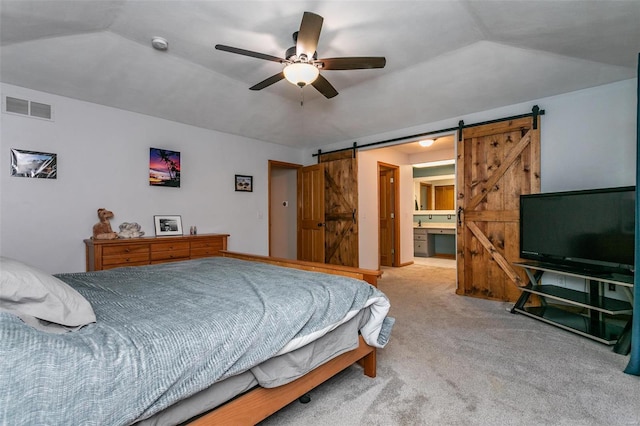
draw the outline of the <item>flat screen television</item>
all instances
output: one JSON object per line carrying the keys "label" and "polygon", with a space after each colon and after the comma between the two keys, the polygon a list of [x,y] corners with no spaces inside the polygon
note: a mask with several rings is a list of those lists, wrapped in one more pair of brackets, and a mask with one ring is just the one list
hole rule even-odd
{"label": "flat screen television", "polygon": [[625,273],[630,274],[634,272],[635,186],[625,187],[520,195],[520,258],[550,263],[594,273]]}

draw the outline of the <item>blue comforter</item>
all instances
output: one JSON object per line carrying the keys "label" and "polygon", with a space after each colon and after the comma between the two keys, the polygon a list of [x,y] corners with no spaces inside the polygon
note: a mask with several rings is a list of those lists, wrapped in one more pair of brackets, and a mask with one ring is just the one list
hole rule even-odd
{"label": "blue comforter", "polygon": [[225,258],[210,258],[198,260],[88,273],[58,274],[57,277],[70,284],[92,303],[98,322],[65,334],[51,334],[33,329],[11,314],[0,312],[0,424],[21,425],[51,424],[56,425],[121,425],[145,418],[214,383],[247,370],[287,348],[291,350],[308,340],[307,336],[319,336],[365,307],[373,310],[364,335],[370,344],[380,347],[386,345],[391,321],[386,317],[389,307],[388,299],[375,288],[359,280]]}

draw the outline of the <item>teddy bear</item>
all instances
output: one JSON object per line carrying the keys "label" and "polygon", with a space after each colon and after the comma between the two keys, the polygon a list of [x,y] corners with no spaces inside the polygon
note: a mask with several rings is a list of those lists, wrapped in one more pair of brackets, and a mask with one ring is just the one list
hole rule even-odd
{"label": "teddy bear", "polygon": [[114,239],[118,238],[118,234],[112,230],[109,220],[114,217],[114,213],[104,208],[99,208],[97,212],[100,222],[95,224],[93,227],[93,239]]}
{"label": "teddy bear", "polygon": [[118,238],[136,238],[141,237],[146,233],[143,231],[141,231],[141,227],[138,223],[132,222],[133,223],[124,222],[119,225],[120,232],[118,234]]}

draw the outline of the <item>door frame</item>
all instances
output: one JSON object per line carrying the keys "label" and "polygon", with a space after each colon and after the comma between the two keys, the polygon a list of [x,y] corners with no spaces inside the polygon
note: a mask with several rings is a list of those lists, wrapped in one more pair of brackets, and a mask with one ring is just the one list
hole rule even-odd
{"label": "door frame", "polygon": [[[298,170],[304,166],[298,164],[285,162],[274,160],[268,160],[268,230],[268,253],[270,257],[272,254],[272,208],[273,208],[271,200],[272,186],[272,172],[273,168],[284,169]],[[296,231],[298,227],[299,216],[296,213]],[[291,204],[297,209],[297,200]]]}
{"label": "door frame", "polygon": [[[379,161],[377,163],[377,174],[379,177],[381,170],[392,170],[393,182],[391,186],[391,190],[394,194],[394,199],[393,206],[394,214],[392,232],[393,248],[392,267],[397,267],[402,266],[400,260],[401,234],[400,229],[400,172],[400,166]],[[380,235],[381,231],[379,213],[379,209],[381,198],[380,183],[378,178],[378,219],[377,223],[378,229],[378,270],[381,266],[380,257]]]}

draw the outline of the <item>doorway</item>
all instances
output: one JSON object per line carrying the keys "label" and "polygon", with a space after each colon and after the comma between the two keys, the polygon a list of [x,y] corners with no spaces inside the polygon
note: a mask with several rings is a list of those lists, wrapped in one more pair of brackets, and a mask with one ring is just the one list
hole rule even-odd
{"label": "doorway", "polygon": [[355,267],[359,267],[358,196],[357,157],[349,151],[321,155],[318,164],[300,168],[298,180],[299,225],[298,242],[298,259],[323,263]]}
{"label": "doorway", "polygon": [[297,259],[297,173],[302,165],[269,160],[268,167],[268,181],[269,200],[268,204],[269,218],[269,256],[290,259]]}
{"label": "doorway", "polygon": [[[396,206],[395,210],[396,226],[393,237],[394,247],[393,267],[401,267],[416,263],[414,227],[421,221],[424,229],[426,225],[447,224],[451,229],[445,229],[442,235],[429,234],[428,240],[435,242],[435,254],[450,254],[455,257],[455,236],[449,234],[455,230],[455,209],[451,206],[436,211],[436,189],[440,192],[440,185],[455,185],[455,133],[439,135],[432,145],[427,147],[421,146],[418,141],[410,141],[391,146],[359,151],[365,176],[371,176],[376,172],[375,188],[373,179],[364,181],[363,187],[368,186],[368,190],[363,193],[361,209],[366,214],[361,218],[363,223],[367,223],[366,213],[373,217],[375,208],[375,220],[369,220],[368,225],[377,227],[364,234],[373,236],[363,238],[362,246],[365,252],[363,257],[369,266],[374,259],[376,265],[385,266],[390,264],[383,259],[389,256],[385,251],[385,241],[390,241],[391,236],[385,237],[384,232],[385,222],[385,212],[379,210],[387,205],[385,186],[379,181],[381,172],[385,172],[385,168],[392,165],[398,169],[395,184]],[[422,180],[428,185],[422,185],[424,195],[420,195]],[[415,165],[421,166],[419,174],[414,168]],[[419,257],[420,261],[435,257]],[[455,261],[449,260],[450,264],[455,267]]]}

